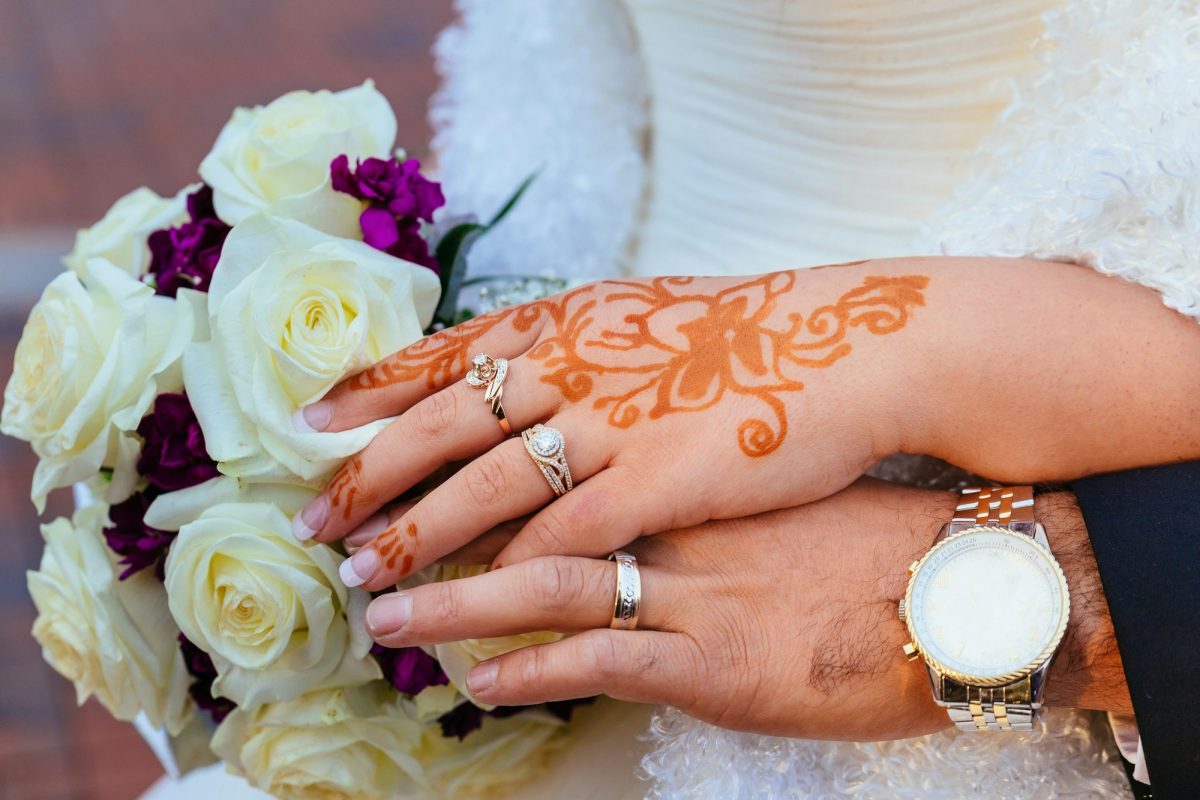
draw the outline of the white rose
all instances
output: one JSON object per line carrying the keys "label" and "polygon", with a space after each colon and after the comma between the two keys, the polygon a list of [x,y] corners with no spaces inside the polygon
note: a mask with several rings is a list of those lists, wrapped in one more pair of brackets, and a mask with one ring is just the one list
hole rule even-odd
{"label": "white rose", "polygon": [[187,219],[186,195],[198,188],[191,185],[172,198],[162,198],[146,187],[138,188],[118,200],[98,223],[77,232],[74,249],[62,261],[67,267],[82,277],[88,260],[101,257],[136,278],[141,278],[147,271],[151,256],[147,241],[150,233],[180,224]]}
{"label": "white rose", "polygon": [[193,332],[191,305],[155,295],[152,289],[106,261],[98,258],[87,263],[84,280],[69,271],[52,280],[30,314],[15,354],[13,375],[7,384],[0,432],[29,442],[40,459],[33,478],[32,499],[40,512],[50,490],[93,477],[103,466],[114,470],[108,499],[116,502],[129,494],[136,479],[135,464],[141,444],[133,434],[157,394],[181,388],[179,359]]}
{"label": "white rose", "polygon": [[178,630],[168,611],[164,589],[148,569],[119,581],[120,568],[102,538],[102,528],[106,524],[107,505],[95,504],[76,511],[72,521],[61,517],[41,528],[46,545],[39,570],[27,573],[28,588],[38,612],[32,633],[43,649],[43,657],[55,670],[74,683],[80,705],[93,694],[116,718],[129,721],[143,711],[153,724],[178,734],[192,713],[187,691],[190,681],[179,650]]}
{"label": "white rose", "polygon": [[[555,642],[564,637],[561,633],[545,631],[506,636],[467,640],[435,645],[430,649],[453,685],[467,696],[466,677],[471,668],[481,662],[527,646]],[[477,576],[487,571],[488,566],[472,566],[442,565],[437,571],[436,580],[443,581]],[[480,707],[490,710],[493,706],[477,702]]]}
{"label": "white rose", "polygon": [[165,582],[171,612],[186,637],[211,656],[219,673],[212,691],[249,708],[264,702],[286,700],[316,689],[359,684],[380,677],[379,667],[367,653],[367,641],[353,643],[346,615],[351,592],[337,577],[341,557],[325,544],[304,545],[291,535],[290,518],[273,503],[225,503],[204,511],[196,521],[183,525],[167,556]]}
{"label": "white rose", "polygon": [[302,220],[341,235],[353,235],[363,205],[349,196],[330,189],[330,165],[334,158],[345,153],[352,162],[369,157],[389,158],[396,134],[396,118],[387,101],[369,80],[361,86],[334,93],[299,91],[287,93],[264,107],[238,108],[199,167],[200,176],[213,188],[215,209],[222,220],[233,225],[260,211]]}
{"label": "white rose", "polygon": [[437,797],[477,796],[482,797],[505,796],[520,785],[529,782],[543,772],[551,755],[567,741],[568,728],[562,721],[541,710],[528,710],[511,717],[503,718],[484,717],[480,728],[470,733],[461,741],[456,738],[442,736],[438,725],[426,727],[421,747],[414,753],[423,770],[423,778],[433,787]]}
{"label": "white rose", "polygon": [[441,286],[432,271],[385,254],[360,242],[333,237],[296,221],[254,215],[230,231],[208,297],[210,340],[190,345],[184,359],[185,384],[206,438],[207,449],[225,474],[251,481],[322,480],[348,456],[362,449],[387,424],[386,420],[341,433],[301,433],[296,430],[291,417],[301,407],[320,398],[338,382],[417,340],[431,319]]}
{"label": "white rose", "polygon": [[250,784],[284,800],[382,800],[413,795],[428,787],[420,781],[421,767],[412,754],[420,746],[422,727],[387,700],[390,688],[380,681],[356,689],[315,692],[287,702],[268,704],[255,709],[236,708],[220,725],[212,740],[212,748],[225,762],[229,770],[246,778]]}

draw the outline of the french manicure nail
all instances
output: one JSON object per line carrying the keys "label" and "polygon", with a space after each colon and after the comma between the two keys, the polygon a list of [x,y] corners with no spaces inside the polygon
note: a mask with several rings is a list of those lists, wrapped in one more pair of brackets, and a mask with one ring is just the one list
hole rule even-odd
{"label": "french manicure nail", "polygon": [[359,547],[374,539],[388,527],[389,521],[387,512],[378,512],[370,517],[346,537],[345,542],[348,546]]}
{"label": "french manicure nail", "polygon": [[292,532],[296,538],[303,541],[310,539],[325,526],[329,515],[329,499],[321,494],[308,503],[292,520]]}
{"label": "french manicure nail", "polygon": [[295,411],[292,417],[293,425],[297,432],[306,433],[323,432],[330,424],[332,415],[332,409],[330,403],[323,401],[319,401]]}
{"label": "french manicure nail", "polygon": [[499,666],[496,661],[490,661],[478,665],[467,674],[467,685],[468,693],[473,697],[477,697],[491,689],[495,684]]}
{"label": "french manicure nail", "polygon": [[339,568],[340,577],[345,585],[352,588],[363,584],[372,577],[378,569],[380,562],[380,558],[373,548],[367,548],[359,551],[349,558],[343,561]]}
{"label": "french manicure nail", "polygon": [[368,630],[373,637],[395,633],[403,629],[411,617],[413,604],[411,595],[404,593],[393,593],[379,598],[372,602],[368,607],[366,614],[366,622]]}

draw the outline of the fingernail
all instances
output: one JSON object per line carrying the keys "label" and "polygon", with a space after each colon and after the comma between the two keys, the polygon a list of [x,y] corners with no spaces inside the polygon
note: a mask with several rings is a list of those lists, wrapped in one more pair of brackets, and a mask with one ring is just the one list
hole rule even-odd
{"label": "fingernail", "polygon": [[345,543],[350,546],[359,547],[374,539],[388,527],[389,521],[388,514],[384,512],[377,512],[364,522],[346,537]]}
{"label": "fingernail", "polygon": [[397,632],[405,626],[411,617],[413,604],[411,595],[404,593],[394,593],[377,598],[368,607],[366,614],[366,622],[369,633],[375,638]]}
{"label": "fingernail", "polygon": [[339,568],[339,574],[344,584],[348,587],[358,587],[375,575],[380,563],[380,558],[373,548],[368,548],[359,551],[349,558],[343,561]]}
{"label": "fingernail", "polygon": [[308,503],[292,520],[292,532],[296,538],[303,541],[310,539],[325,526],[329,515],[329,499],[321,494]]}
{"label": "fingernail", "polygon": [[292,417],[293,425],[296,431],[303,433],[323,432],[330,424],[332,415],[332,409],[330,403],[323,401],[318,401],[296,411]]}
{"label": "fingernail", "polygon": [[493,687],[496,681],[499,666],[497,661],[489,661],[476,666],[467,674],[467,686],[468,692],[473,698],[485,693]]}

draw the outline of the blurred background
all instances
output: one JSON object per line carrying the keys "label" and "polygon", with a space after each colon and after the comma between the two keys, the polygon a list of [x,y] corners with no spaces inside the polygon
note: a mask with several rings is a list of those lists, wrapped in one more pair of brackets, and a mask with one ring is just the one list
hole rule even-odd
{"label": "blurred background", "polygon": [[[437,84],[430,49],[437,34],[454,16],[450,0],[358,0],[352,3],[285,0],[0,0],[0,372],[5,383],[26,315],[47,282],[62,269],[59,259],[70,249],[75,229],[95,223],[118,197],[142,184],[165,196],[196,180],[195,170],[235,106],[265,103],[291,89],[346,88],[371,77],[399,114],[399,143],[419,158],[426,154],[430,134],[424,109]],[[35,460],[24,443],[0,437],[0,509],[5,543],[0,562],[0,798],[7,800],[63,799],[114,800],[136,797],[162,774],[157,762],[130,726],[113,721],[93,700],[77,710],[72,686],[47,668],[29,632],[34,614],[25,586],[25,571],[38,565],[41,548],[38,520],[27,494]],[[70,497],[63,491],[52,498],[45,518],[71,513]]]}

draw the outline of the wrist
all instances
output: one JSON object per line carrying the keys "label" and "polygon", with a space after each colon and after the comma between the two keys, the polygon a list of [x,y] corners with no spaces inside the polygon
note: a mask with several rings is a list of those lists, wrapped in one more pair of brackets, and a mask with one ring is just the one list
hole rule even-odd
{"label": "wrist", "polygon": [[1037,501],[1038,516],[1046,530],[1051,549],[1063,570],[1071,593],[1071,610],[1066,634],[1048,674],[1045,696],[1045,705],[1110,711],[1131,714],[1132,706],[1109,611],[1085,524],[1073,494],[1066,491],[1040,495]]}

